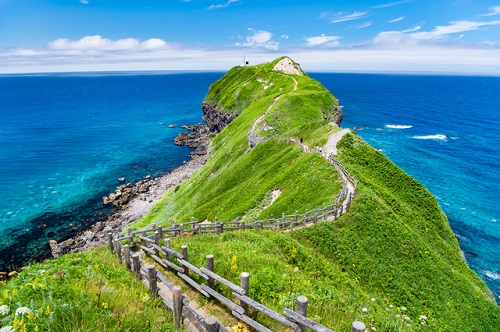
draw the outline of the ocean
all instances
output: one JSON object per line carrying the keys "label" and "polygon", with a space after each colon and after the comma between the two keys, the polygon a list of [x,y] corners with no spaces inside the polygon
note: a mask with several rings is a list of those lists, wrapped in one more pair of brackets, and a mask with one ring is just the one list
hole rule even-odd
{"label": "ocean", "polygon": [[500,77],[482,77],[348,74],[311,74],[336,96],[343,107],[344,116],[343,127],[358,128],[357,133],[372,146],[380,150],[391,160],[420,182],[434,194],[447,217],[470,267],[476,271],[494,293],[498,304],[500,299],[500,132]]}
{"label": "ocean", "polygon": [[[23,75],[0,75],[0,271],[16,267],[49,256],[48,239],[62,240],[87,227],[92,221],[104,219],[111,208],[102,206],[101,197],[113,191],[122,176],[128,181],[143,179],[147,175],[154,177],[167,173],[187,160],[188,148],[173,145],[173,139],[181,130],[180,125],[202,122],[201,103],[211,83],[221,77],[223,73],[91,73],[87,74]],[[447,215],[469,264],[486,282],[500,301],[500,234],[499,221],[500,138],[500,77],[479,77],[312,73],[311,77],[317,79],[339,99],[344,111],[343,127],[356,128],[359,135],[419,181],[432,192]]]}

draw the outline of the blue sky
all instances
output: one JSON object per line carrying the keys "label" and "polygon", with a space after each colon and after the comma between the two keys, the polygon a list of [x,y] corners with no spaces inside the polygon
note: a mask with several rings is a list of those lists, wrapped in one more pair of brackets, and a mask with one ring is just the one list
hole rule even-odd
{"label": "blue sky", "polygon": [[103,0],[0,0],[0,73],[33,72],[124,70],[224,70],[241,63],[245,54],[253,64],[268,61],[282,55],[290,55],[307,71],[389,72],[426,72],[500,75],[500,1],[442,0],[319,1],[229,0],[145,0],[127,1]]}

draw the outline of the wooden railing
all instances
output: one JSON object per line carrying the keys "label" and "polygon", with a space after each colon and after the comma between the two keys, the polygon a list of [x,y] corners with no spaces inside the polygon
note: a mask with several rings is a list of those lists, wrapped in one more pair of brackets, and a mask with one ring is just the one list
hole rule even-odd
{"label": "wooden railing", "polygon": [[[337,168],[343,187],[333,204],[302,213],[284,214],[277,218],[271,218],[249,222],[237,219],[233,221],[221,222],[215,216],[214,223],[198,222],[192,217],[190,222],[180,223],[173,221],[171,227],[165,228],[153,224],[151,228],[133,232],[129,226],[126,236],[114,237],[112,233],[108,233],[110,250],[149,287],[151,295],[161,297],[165,305],[172,310],[175,326],[178,331],[186,321],[190,328],[199,331],[211,331],[231,332],[214,317],[204,318],[189,306],[189,300],[182,295],[181,288],[176,286],[152,265],[146,265],[138,252],[142,252],[163,268],[174,273],[188,285],[207,298],[214,298],[230,309],[233,316],[258,331],[270,332],[269,328],[249,316],[249,307],[266,315],[276,322],[294,331],[301,332],[308,328],[314,331],[328,332],[332,330],[306,317],[308,299],[304,296],[297,297],[296,311],[285,308],[281,314],[252,299],[249,294],[249,274],[245,272],[241,273],[239,286],[214,272],[214,255],[206,256],[206,267],[197,267],[188,262],[188,246],[181,246],[181,253],[172,250],[170,246],[170,237],[181,236],[186,233],[203,234],[220,234],[225,231],[270,229],[278,231],[290,231],[323,221],[335,220],[348,211],[357,189],[358,183],[335,157],[331,154],[327,159]],[[231,290],[231,299],[216,291],[215,282]],[[365,331],[365,324],[355,321],[352,325],[352,332]],[[191,277],[192,273],[199,277],[207,283],[199,283]],[[130,244],[123,244],[124,240]]]}
{"label": "wooden railing", "polygon": [[[148,256],[163,268],[174,273],[192,288],[207,298],[214,298],[229,309],[234,317],[260,332],[271,332],[272,330],[249,316],[249,307],[267,316],[276,322],[296,332],[302,332],[308,328],[314,331],[331,332],[332,330],[314,321],[307,317],[308,299],[304,296],[298,296],[295,311],[285,308],[281,314],[267,307],[250,297],[249,291],[250,275],[246,272],[241,273],[239,286],[233,283],[214,271],[214,255],[206,255],[206,265],[198,268],[189,262],[188,246],[181,246],[181,253],[170,248],[170,238],[163,238],[164,230],[160,227],[153,227],[140,233],[136,232],[121,238],[113,238],[113,234],[109,232],[109,246],[111,251],[139,278],[148,286],[152,297],[160,297],[165,305],[172,310],[176,330],[179,330],[185,323],[191,330],[200,331],[211,331],[230,332],[230,330],[224,326],[213,316],[206,318],[202,316],[189,306],[190,302],[182,293],[181,288],[175,285],[160,271],[156,269],[154,265],[147,265],[141,258],[140,252]],[[352,325],[352,332],[358,332],[365,331],[365,324],[355,321]],[[227,297],[217,290],[222,287],[215,287],[215,283],[229,289],[232,298]],[[198,275],[196,279],[205,281],[207,283],[200,283],[192,279],[193,275]],[[128,240],[130,244],[122,244],[122,240]],[[139,252],[132,252],[133,248]]]}

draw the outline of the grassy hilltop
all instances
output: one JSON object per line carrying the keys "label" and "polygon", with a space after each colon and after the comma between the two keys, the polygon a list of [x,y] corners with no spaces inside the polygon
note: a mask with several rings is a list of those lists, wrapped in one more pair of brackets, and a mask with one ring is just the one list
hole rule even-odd
{"label": "grassy hilltop", "polygon": [[[382,330],[495,331],[500,325],[500,309],[492,299],[491,293],[477,275],[470,270],[461,256],[459,246],[444,214],[429,191],[352,132],[339,141],[339,158],[360,183],[358,193],[349,213],[336,222],[320,224],[288,234],[243,232],[179,239],[174,243],[190,245],[193,261],[202,265],[205,255],[212,253],[218,256],[218,269],[225,269],[236,281],[241,271],[249,271],[252,276],[251,294],[270,306],[280,310],[297,293],[308,296],[314,313],[327,325],[344,331],[355,318]],[[205,100],[221,111],[239,114],[225,129],[213,138],[211,155],[204,168],[187,181],[167,194],[150,215],[135,225],[141,227],[153,222],[167,227],[173,219],[183,223],[193,216],[198,220],[231,220],[238,218],[278,216],[282,213],[301,212],[331,202],[341,187],[334,168],[317,152],[306,152],[288,138],[302,139],[307,147],[324,146],[329,135],[340,129],[331,124],[338,103],[334,96],[317,82],[306,75],[288,74],[271,70],[281,58],[270,63],[254,66],[233,68],[220,80],[212,85]],[[257,121],[256,133],[269,139],[249,150],[247,134]],[[277,188],[282,194],[270,205],[270,195]],[[277,96],[281,96],[269,110]],[[263,120],[255,121],[264,114]]]}
{"label": "grassy hilltop", "polygon": [[[458,244],[443,212],[430,192],[355,134],[349,132],[338,144],[338,158],[360,183],[349,212],[334,222],[321,223],[288,233],[267,230],[226,232],[219,235],[186,236],[172,239],[173,250],[188,244],[190,263],[203,267],[206,255],[214,254],[217,273],[238,284],[241,271],[250,272],[250,296],[279,312],[285,307],[292,308],[298,295],[306,295],[309,300],[308,316],[336,331],[350,331],[350,324],[355,320],[364,321],[369,331],[497,331],[500,324],[500,307],[496,305],[488,288],[463,260]],[[303,74],[287,74],[272,69],[281,58],[267,64],[234,68],[211,86],[205,100],[216,112],[238,116],[219,133],[212,135],[209,158],[203,168],[179,186],[169,191],[148,215],[132,225],[136,230],[153,223],[170,227],[171,221],[186,222],[193,217],[200,221],[264,218],[308,210],[333,202],[342,186],[334,167],[312,148],[325,145],[330,135],[341,129],[333,123],[340,119],[337,99],[319,83]],[[0,301],[0,305],[19,302],[28,305],[30,297],[34,308],[43,308],[54,301],[57,314],[53,314],[55,322],[44,318],[44,326],[61,326],[73,320],[103,319],[107,331],[135,330],[133,316],[147,317],[152,331],[171,330],[170,320],[158,312],[158,302],[143,299],[142,288],[118,263],[111,265],[114,257],[103,248],[94,252],[67,256],[31,267],[15,280],[0,287],[0,295],[7,293]],[[229,319],[223,309],[199,296],[197,300],[220,319]],[[249,131],[265,139],[254,147],[249,146]],[[126,300],[113,300],[112,293],[124,296],[127,285],[132,289]],[[258,319],[273,330],[280,330],[261,314]],[[137,309],[125,307],[123,301],[142,302]],[[65,287],[63,292],[49,291],[57,283]],[[61,277],[53,275],[59,269],[69,270],[68,274]],[[44,310],[37,309],[39,317],[51,316]],[[22,291],[12,294],[13,289],[29,291],[21,297]],[[102,287],[102,297],[99,301],[96,295]],[[80,331],[75,327],[67,331]]]}

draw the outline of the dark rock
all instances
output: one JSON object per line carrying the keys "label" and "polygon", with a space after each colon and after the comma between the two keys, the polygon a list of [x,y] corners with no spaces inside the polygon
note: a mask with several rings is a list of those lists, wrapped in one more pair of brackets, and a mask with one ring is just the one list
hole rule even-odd
{"label": "dark rock", "polygon": [[241,112],[229,112],[217,109],[217,106],[204,101],[202,104],[203,118],[209,128],[211,133],[218,133],[234,119]]}

